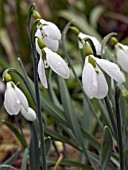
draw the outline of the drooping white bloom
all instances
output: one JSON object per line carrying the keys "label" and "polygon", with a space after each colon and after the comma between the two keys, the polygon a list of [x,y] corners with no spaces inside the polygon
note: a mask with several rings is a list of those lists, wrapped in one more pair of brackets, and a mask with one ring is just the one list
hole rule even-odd
{"label": "drooping white bloom", "polygon": [[35,113],[34,110],[33,110],[29,107],[27,99],[23,92],[12,82],[10,81],[11,82],[7,82],[7,87],[5,92],[4,101],[4,106],[6,110],[8,113],[8,114],[12,115],[16,115],[21,111],[23,116],[28,120],[31,121],[35,120],[36,116],[34,113]]}
{"label": "drooping white bloom", "polygon": [[[61,57],[61,56],[47,48],[46,46],[43,50],[45,51],[46,55],[46,59],[47,63],[55,73],[56,73],[62,77],[66,79],[68,79],[70,74],[69,68],[68,67],[66,63]],[[41,53],[40,58],[38,65],[38,72],[40,80],[45,88],[47,88],[48,87],[47,82],[46,76],[45,73],[45,69],[44,62],[42,58],[42,54]]]}
{"label": "drooping white bloom", "polygon": [[[61,35],[60,31],[56,25],[51,22],[46,21],[42,19],[40,20],[41,24],[42,25],[39,25],[37,30],[35,36],[42,39],[45,43],[47,48],[48,46],[48,48],[53,51],[57,51],[59,46],[59,40],[61,39]],[[41,53],[41,51],[38,45],[37,40],[36,38],[36,49],[39,54]]]}
{"label": "drooping white bloom", "polygon": [[[103,59],[99,59],[93,56],[94,55],[90,55],[86,57],[85,61],[84,70],[83,68],[82,78],[83,88],[85,91],[85,92],[90,99],[94,98],[101,99],[105,97],[107,95],[108,91],[108,86],[105,78],[100,68],[101,68],[112,78],[118,82],[121,83],[125,82],[125,78],[123,74],[120,70],[118,66],[116,64]],[[89,57],[91,57],[95,63],[95,68],[92,63],[89,62]]]}
{"label": "drooping white bloom", "polygon": [[[95,47],[97,55],[101,55],[101,44],[100,43],[95,37],[91,36],[88,35],[81,32],[78,34],[78,37],[82,40],[87,38],[91,39]],[[82,48],[83,46],[81,42],[79,40],[78,44],[79,42],[79,47]]]}
{"label": "drooping white bloom", "polygon": [[120,44],[122,43],[117,43],[115,46],[117,59],[118,63],[122,68],[124,71],[128,72],[128,46],[126,45]]}

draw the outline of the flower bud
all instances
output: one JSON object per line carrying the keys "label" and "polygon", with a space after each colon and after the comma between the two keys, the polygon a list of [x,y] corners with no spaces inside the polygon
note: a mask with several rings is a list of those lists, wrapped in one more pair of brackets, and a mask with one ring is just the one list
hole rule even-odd
{"label": "flower bud", "polygon": [[71,31],[73,31],[75,35],[78,35],[80,32],[78,28],[74,27],[70,27]]}
{"label": "flower bud", "polygon": [[12,79],[11,75],[7,73],[4,77],[4,79],[6,82],[10,82]]}
{"label": "flower bud", "polygon": [[118,39],[114,37],[113,38],[112,36],[111,41],[115,46],[118,42]]}
{"label": "flower bud", "polygon": [[90,43],[85,42],[87,43],[84,43],[83,47],[84,53],[85,51],[86,56],[94,54],[93,53],[93,52],[90,45],[88,44]]}
{"label": "flower bud", "polygon": [[46,47],[46,45],[42,39],[40,38],[38,38],[38,44],[40,49],[42,49]]}
{"label": "flower bud", "polygon": [[33,17],[34,15],[35,19],[41,19],[41,18],[40,14],[36,11],[34,9],[33,13]]}

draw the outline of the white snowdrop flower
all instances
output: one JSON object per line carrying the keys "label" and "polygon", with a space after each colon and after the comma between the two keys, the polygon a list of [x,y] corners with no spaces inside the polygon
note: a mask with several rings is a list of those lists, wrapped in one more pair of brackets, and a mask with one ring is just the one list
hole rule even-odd
{"label": "white snowdrop flower", "polygon": [[[68,79],[70,75],[70,72],[68,67],[66,63],[61,57],[61,56],[47,48],[46,46],[44,49],[43,47],[43,49],[46,54],[46,59],[47,63],[53,71],[62,77],[66,79]],[[41,53],[40,58],[38,65],[38,72],[40,80],[45,88],[47,88],[48,87],[47,82],[46,76],[45,73],[45,69],[44,62],[42,58],[42,54]]]}
{"label": "white snowdrop flower", "polygon": [[123,74],[120,70],[118,66],[116,64],[103,59],[99,59],[93,56],[94,55],[90,55],[86,57],[85,61],[84,70],[83,68],[82,78],[83,88],[85,91],[85,92],[90,99],[94,98],[101,99],[105,97],[107,95],[108,91],[108,86],[105,77],[102,72],[100,68],[101,68],[112,78],[118,82],[121,83],[125,82],[125,78]]}
{"label": "white snowdrop flower", "polygon": [[26,120],[30,121],[34,121],[36,119],[36,115],[35,111],[31,108],[29,107],[27,112],[22,106],[20,111],[22,115],[23,115]]}
{"label": "white snowdrop flower", "polygon": [[17,115],[19,112],[21,108],[21,105],[27,112],[28,110],[28,102],[24,94],[14,83],[10,81],[11,82],[7,82],[7,87],[5,92],[4,101],[4,106],[7,112],[11,115]]}
{"label": "white snowdrop flower", "polygon": [[[42,19],[40,21],[41,25],[38,26],[35,36],[42,39],[45,43],[47,48],[48,46],[48,48],[53,51],[57,51],[59,46],[59,40],[61,39],[61,35],[60,31],[56,25],[51,22],[46,21]],[[36,38],[36,49],[39,54],[41,53],[41,51],[38,45],[37,40]]]}
{"label": "white snowdrop flower", "polygon": [[[98,39],[92,36],[90,36],[81,32],[78,34],[78,37],[82,40],[87,38],[91,39],[95,47],[97,55],[101,55],[101,43],[97,40]],[[82,48],[83,48],[83,45],[79,40],[78,44],[79,42],[79,47]]]}
{"label": "white snowdrop flower", "polygon": [[124,71],[128,72],[128,46],[126,45],[120,44],[122,43],[117,43],[115,46],[116,53],[117,59],[118,64],[119,64]]}

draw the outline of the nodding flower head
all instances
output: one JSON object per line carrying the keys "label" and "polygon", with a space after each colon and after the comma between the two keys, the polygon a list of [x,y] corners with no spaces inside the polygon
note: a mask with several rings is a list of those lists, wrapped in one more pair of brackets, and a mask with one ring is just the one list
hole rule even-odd
{"label": "nodding flower head", "polygon": [[118,64],[119,64],[124,71],[128,72],[128,46],[126,45],[120,44],[122,43],[117,43],[115,46],[116,53],[117,59]]}
{"label": "nodding flower head", "polygon": [[101,69],[105,71],[108,75],[116,81],[120,83],[121,83],[125,82],[125,78],[123,73],[120,70],[117,64],[111,62],[104,59],[99,59],[93,56],[94,55],[88,55],[85,60],[85,64],[83,69],[82,78],[83,88],[85,92],[90,99],[94,98],[101,99],[105,97],[107,95],[108,91],[108,87],[107,82],[104,75],[101,70]]}
{"label": "nodding flower head", "polygon": [[[8,114],[12,115],[16,115],[21,111],[22,107],[27,114],[29,111],[29,107],[27,99],[23,92],[11,81],[10,81],[8,82],[7,83],[7,87],[5,92],[4,101],[4,106],[6,110],[8,113]],[[27,116],[25,117],[24,115],[25,119]],[[35,116],[36,118],[36,113]]]}
{"label": "nodding flower head", "polygon": [[[60,31],[56,25],[51,22],[46,21],[42,19],[40,19],[40,25],[39,25],[35,34],[36,37],[40,38],[45,42],[46,46],[47,47],[51,50],[53,51],[57,51],[59,47],[59,40],[61,39],[61,35]],[[37,38],[36,41],[36,48],[38,53],[40,54],[40,49],[37,42]]]}
{"label": "nodding flower head", "polygon": [[[81,32],[78,34],[78,37],[82,40],[86,39],[87,38],[91,39],[95,47],[97,55],[101,55],[101,44],[100,43],[95,37],[91,36],[88,35]],[[78,44],[79,42],[79,48],[83,48],[83,45],[79,40]]]}
{"label": "nodding flower head", "polygon": [[[43,55],[45,52],[46,60],[47,63],[53,71],[62,77],[66,79],[68,79],[70,75],[70,72],[68,67],[66,63],[61,57],[61,56],[47,48],[46,46],[43,50],[44,50]],[[45,65],[43,59],[42,60],[42,55],[40,55],[40,57],[38,65],[38,71],[39,77],[41,82],[45,88],[48,88],[46,75],[45,74]]]}

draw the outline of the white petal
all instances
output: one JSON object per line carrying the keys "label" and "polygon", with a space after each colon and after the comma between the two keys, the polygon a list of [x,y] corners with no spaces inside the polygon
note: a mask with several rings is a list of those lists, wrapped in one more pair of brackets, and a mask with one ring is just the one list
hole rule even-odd
{"label": "white petal", "polygon": [[125,82],[125,78],[124,75],[120,70],[120,69],[117,64],[113,63],[109,61],[108,60],[95,58],[96,61],[99,66],[112,78],[118,82],[121,83]]}
{"label": "white petal", "polygon": [[66,79],[68,79],[70,75],[70,72],[68,67],[66,63],[57,53],[53,52],[49,49],[48,48],[44,48],[44,49],[46,53],[47,62],[49,66],[50,66],[53,71],[62,77]]}
{"label": "white petal", "polygon": [[117,60],[119,64],[122,68],[124,71],[128,72],[128,46],[124,45],[120,43],[116,44],[118,45],[115,45],[116,52]]}
{"label": "white petal", "polygon": [[108,91],[108,86],[105,78],[103,74],[99,68],[98,67],[97,65],[96,71],[99,72],[97,74],[97,78],[98,86],[97,91],[95,95],[95,98],[100,99],[102,99],[107,95]]}
{"label": "white petal", "polygon": [[40,29],[37,29],[36,33],[35,34],[36,37],[39,37],[35,39],[35,41],[36,49],[39,55],[41,55],[41,49],[39,47],[38,42],[38,38],[41,38],[42,40],[42,37]]}
{"label": "white petal", "polygon": [[[101,44],[100,43],[95,37],[91,36],[88,35],[81,32],[80,32],[78,36],[81,40],[82,39],[88,38],[92,40],[96,49],[97,54],[100,55],[101,55]],[[79,46],[81,49],[82,45],[81,42],[79,42]]]}
{"label": "white petal", "polygon": [[15,85],[15,87],[14,85],[16,93],[20,100],[21,105],[23,106],[26,111],[28,111],[28,106],[29,108],[27,98],[26,97],[22,91]]}
{"label": "white petal", "polygon": [[48,88],[47,81],[45,73],[45,68],[44,63],[42,58],[41,56],[38,64],[38,72],[40,80],[42,84],[45,88]]}
{"label": "white petal", "polygon": [[31,108],[29,106],[28,111],[27,113],[23,107],[21,107],[21,113],[24,117],[26,119],[29,121],[34,121],[36,119],[36,115],[35,111]]}
{"label": "white petal", "polygon": [[59,41],[58,40],[54,40],[50,38],[47,36],[43,38],[44,42],[45,42],[46,46],[47,47],[51,50],[55,52],[58,50],[59,46]]}
{"label": "white petal", "polygon": [[83,70],[82,77],[83,88],[85,92],[90,99],[94,98],[96,94],[98,86],[96,73],[93,67],[89,62],[88,64],[88,56],[85,61],[85,65]]}
{"label": "white petal", "polygon": [[19,113],[20,109],[20,100],[17,95],[15,89],[14,91],[14,87],[13,89],[10,82],[7,83],[7,88],[5,92],[4,101],[4,106],[7,112],[11,115],[17,115]]}
{"label": "white petal", "polygon": [[56,25],[51,22],[48,22],[42,19],[39,21],[43,24],[47,24],[43,26],[42,27],[43,31],[45,34],[47,36],[54,40],[60,40],[61,39],[61,35],[60,31]]}

